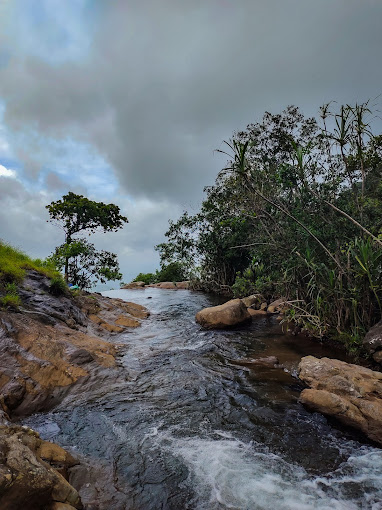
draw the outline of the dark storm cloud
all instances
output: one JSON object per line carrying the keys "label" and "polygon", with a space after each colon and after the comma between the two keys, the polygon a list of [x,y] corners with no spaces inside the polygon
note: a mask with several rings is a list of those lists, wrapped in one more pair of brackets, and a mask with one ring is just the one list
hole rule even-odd
{"label": "dark storm cloud", "polygon": [[[31,130],[35,133],[58,138],[68,136],[91,142],[99,153],[109,161],[127,193],[152,197],[170,197],[174,202],[184,203],[199,196],[203,185],[210,184],[224,161],[213,155],[213,150],[234,131],[259,118],[265,110],[277,111],[294,102],[309,114],[314,113],[322,102],[334,99],[345,102],[360,101],[377,96],[382,90],[382,67],[380,63],[382,6],[380,2],[347,0],[299,0],[183,1],[168,0],[160,2],[146,1],[96,3],[98,15],[93,18],[93,40],[85,57],[54,63],[38,55],[10,51],[9,63],[0,70],[0,94],[6,102],[5,122],[14,130]],[[10,32],[7,48],[12,48],[12,39],[29,35]],[[44,26],[38,37],[44,38]]]}

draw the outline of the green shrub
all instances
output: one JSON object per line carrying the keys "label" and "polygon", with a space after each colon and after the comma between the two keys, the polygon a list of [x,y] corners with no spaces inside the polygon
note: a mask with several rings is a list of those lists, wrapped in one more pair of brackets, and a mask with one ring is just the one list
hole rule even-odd
{"label": "green shrub", "polygon": [[161,270],[157,271],[156,278],[157,282],[164,282],[168,281],[173,282],[177,282],[187,280],[188,274],[183,264],[179,262],[172,262],[167,265],[162,265]]}
{"label": "green shrub", "polygon": [[153,273],[139,273],[135,279],[133,280],[134,282],[141,281],[142,281],[147,285],[151,284],[156,282],[156,275]]}
{"label": "green shrub", "polygon": [[61,275],[57,275],[51,279],[49,288],[49,292],[53,295],[58,297],[64,295],[68,292],[66,283],[65,282]]}
{"label": "green shrub", "polygon": [[5,307],[17,308],[17,307],[21,305],[21,300],[19,296],[17,295],[11,294],[7,294],[1,298],[0,299],[0,304]]}

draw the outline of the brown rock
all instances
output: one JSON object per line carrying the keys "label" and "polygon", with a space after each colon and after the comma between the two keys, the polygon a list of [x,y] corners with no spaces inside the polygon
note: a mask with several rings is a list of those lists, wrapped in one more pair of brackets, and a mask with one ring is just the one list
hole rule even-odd
{"label": "brown rock", "polygon": [[381,350],[376,352],[373,355],[373,359],[378,363],[382,364],[382,352]]}
{"label": "brown rock", "polygon": [[96,324],[100,325],[103,321],[99,316],[94,314],[91,314],[88,316],[90,320]]}
{"label": "brown rock", "polygon": [[268,305],[267,304],[266,302],[262,302],[260,306],[260,310],[267,310]]}
{"label": "brown rock", "polygon": [[41,460],[38,451],[41,441],[35,432],[18,426],[0,427],[0,458],[1,462],[0,469],[1,504],[1,510],[12,510],[19,509],[38,510],[42,508],[51,508],[54,502],[58,501],[77,509],[82,508],[81,502],[77,491],[52,467],[46,462]]}
{"label": "brown rock", "polygon": [[119,325],[120,326],[135,328],[141,325],[141,323],[137,320],[127,316],[119,316],[115,322],[115,324]]}
{"label": "brown rock", "polygon": [[121,289],[137,289],[144,288],[145,286],[145,282],[139,281],[135,282],[131,282],[121,287]]}
{"label": "brown rock", "polygon": [[100,324],[101,327],[106,330],[113,333],[119,333],[123,331],[123,328],[113,324],[110,324],[105,322]]}
{"label": "brown rock", "polygon": [[188,281],[184,281],[180,282],[176,282],[176,286],[178,289],[187,290],[189,289],[190,282]]}
{"label": "brown rock", "polygon": [[210,329],[220,329],[233,326],[247,322],[251,319],[251,317],[244,304],[240,299],[233,299],[221,305],[213,307],[206,308],[200,311],[196,315],[196,321],[205,328]]}
{"label": "brown rock", "polygon": [[268,312],[265,310],[258,310],[251,308],[247,308],[248,313],[253,317],[263,317],[268,315]]}
{"label": "brown rock", "polygon": [[312,356],[302,358],[299,367],[299,378],[312,388],[305,390],[300,395],[301,402],[311,409],[334,417],[344,424],[361,430],[366,436],[382,445],[382,373],[371,370],[367,368],[333,359],[326,358],[318,359]]}
{"label": "brown rock", "polygon": [[283,308],[286,301],[286,299],[285,298],[281,298],[276,300],[269,305],[267,310],[268,310],[269,313],[276,313],[280,312],[282,308]]}
{"label": "brown rock", "polygon": [[177,285],[173,282],[162,282],[157,286],[162,289],[173,290],[177,290]]}
{"label": "brown rock", "polygon": [[242,298],[243,302],[247,308],[251,307],[255,308],[259,308],[261,304],[264,300],[263,296],[259,294],[255,294]]}

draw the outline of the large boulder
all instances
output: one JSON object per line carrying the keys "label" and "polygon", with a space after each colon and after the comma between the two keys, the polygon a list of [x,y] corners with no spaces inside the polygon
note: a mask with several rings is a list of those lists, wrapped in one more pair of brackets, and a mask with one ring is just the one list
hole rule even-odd
{"label": "large boulder", "polygon": [[303,357],[299,365],[299,378],[311,388],[303,390],[300,396],[300,401],[310,409],[334,417],[344,425],[353,427],[358,429],[371,439],[382,445],[382,373],[371,370],[367,368],[333,359],[326,358],[318,359],[312,356]]}
{"label": "large boulder", "polygon": [[206,308],[200,311],[196,315],[196,321],[202,326],[207,329],[221,329],[238,325],[251,320],[251,317],[241,299],[233,299],[221,305],[213,307]]}

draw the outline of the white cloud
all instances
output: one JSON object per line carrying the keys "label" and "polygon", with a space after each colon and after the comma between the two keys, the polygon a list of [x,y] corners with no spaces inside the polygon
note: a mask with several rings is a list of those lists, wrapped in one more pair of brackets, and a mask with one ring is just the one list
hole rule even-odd
{"label": "white cloud", "polygon": [[17,176],[16,172],[13,170],[9,169],[2,165],[0,165],[0,177],[14,178],[14,180]]}

